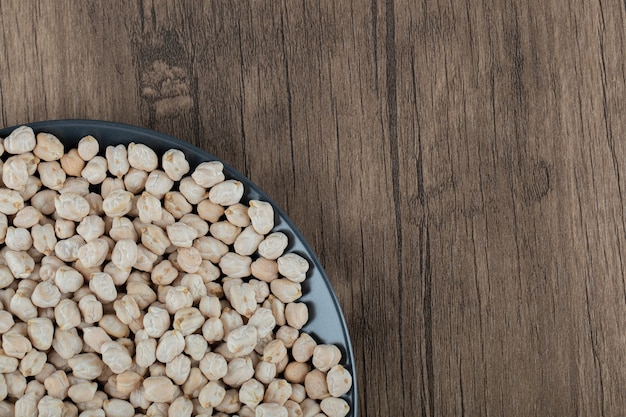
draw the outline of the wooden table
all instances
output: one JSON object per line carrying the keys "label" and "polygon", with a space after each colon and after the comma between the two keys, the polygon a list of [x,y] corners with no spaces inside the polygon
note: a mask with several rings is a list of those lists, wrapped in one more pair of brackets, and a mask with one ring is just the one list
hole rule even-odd
{"label": "wooden table", "polygon": [[0,2],[0,107],[3,126],[48,119],[69,118],[105,119],[149,127],[194,143],[233,165],[273,197],[301,229],[323,262],[345,313],[355,350],[362,416],[623,416],[626,399],[626,206],[626,149],[625,4],[617,1],[500,0],[342,1],[45,1],[8,0]]}

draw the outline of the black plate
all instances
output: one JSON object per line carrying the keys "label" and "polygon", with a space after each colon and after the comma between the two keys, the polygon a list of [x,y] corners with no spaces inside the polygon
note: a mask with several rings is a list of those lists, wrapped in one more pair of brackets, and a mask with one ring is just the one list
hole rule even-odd
{"label": "black plate", "polygon": [[[343,314],[327,276],[315,254],[293,223],[279,207],[255,184],[221,160],[224,165],[224,172],[227,178],[237,179],[245,185],[244,202],[253,199],[268,201],[274,208],[276,217],[274,231],[281,231],[289,237],[289,245],[285,252],[294,252],[309,260],[310,268],[306,279],[302,284],[303,296],[299,301],[306,302],[309,309],[309,322],[302,330],[313,336],[318,343],[328,343],[337,345],[343,353],[342,365],[351,372],[353,379],[353,387],[343,398],[350,404],[351,410],[348,416],[357,417],[357,385],[354,362],[354,357],[349,335]],[[202,162],[219,159],[199,148],[175,138],[151,130],[130,125],[94,120],[57,120],[27,123],[35,132],[46,132],[54,134],[64,143],[66,151],[76,146],[79,140],[86,135],[91,135],[98,139],[102,152],[107,145],[135,142],[147,144],[160,155],[169,149],[175,148],[184,152],[192,169]],[[0,137],[7,137],[17,126],[0,130]]]}

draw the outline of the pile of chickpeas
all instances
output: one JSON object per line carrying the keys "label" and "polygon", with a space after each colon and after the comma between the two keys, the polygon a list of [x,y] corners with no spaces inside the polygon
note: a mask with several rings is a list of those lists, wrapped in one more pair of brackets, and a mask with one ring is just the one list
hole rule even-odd
{"label": "pile of chickpeas", "polygon": [[336,345],[319,344],[301,328],[308,322],[308,305],[299,301],[310,264],[302,256],[286,251],[290,240],[281,231],[274,231],[274,211],[270,203],[254,200],[243,202],[244,184],[225,177],[220,161],[204,162],[192,169],[181,150],[170,149],[159,157],[150,147],[139,143],[102,147],[93,136],[82,137],[76,148],[67,150],[57,137],[21,126],[0,142],[0,335],[0,416],[47,417],[127,417],[140,416],[343,417],[351,410],[344,397],[352,387],[352,374],[341,365],[342,353]]}

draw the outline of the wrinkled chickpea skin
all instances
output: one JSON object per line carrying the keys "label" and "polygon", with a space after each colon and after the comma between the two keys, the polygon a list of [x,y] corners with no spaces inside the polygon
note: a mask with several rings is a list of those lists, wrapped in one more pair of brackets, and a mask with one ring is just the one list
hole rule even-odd
{"label": "wrinkled chickpea skin", "polygon": [[94,136],[84,136],[75,149],[66,149],[61,138],[22,125],[0,142],[2,163],[0,194],[0,285],[0,415],[129,416],[207,416],[214,415],[273,416],[310,415],[345,416],[351,408],[343,398],[352,388],[352,374],[341,365],[341,352],[336,346],[317,343],[311,336],[300,331],[309,320],[307,304],[296,301],[302,296],[301,282],[306,278],[310,263],[302,256],[289,252],[289,237],[274,230],[274,210],[269,203],[257,200],[242,201],[245,185],[224,175],[222,162],[209,161],[192,168],[182,151],[171,149],[159,157],[151,147],[138,143],[103,147]]}

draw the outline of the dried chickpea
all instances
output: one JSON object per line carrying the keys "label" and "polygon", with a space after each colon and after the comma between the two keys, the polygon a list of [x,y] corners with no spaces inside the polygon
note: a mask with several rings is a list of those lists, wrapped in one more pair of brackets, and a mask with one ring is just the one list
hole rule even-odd
{"label": "dried chickpea", "polygon": [[[352,385],[350,373],[338,364],[342,352],[330,345],[318,345],[308,334],[298,332],[308,320],[308,306],[296,300],[302,295],[301,283],[306,277],[310,263],[300,255],[285,252],[289,246],[288,235],[274,230],[274,210],[269,203],[256,200],[243,202],[244,184],[225,177],[220,161],[203,162],[192,170],[182,151],[169,150],[161,158],[148,146],[142,144],[112,145],[102,149],[94,137],[83,137],[76,148],[64,153],[62,142],[52,135],[39,133],[31,148],[14,141],[19,134],[33,140],[33,131],[23,127],[8,143],[15,153],[0,164],[0,242],[6,244],[0,250],[0,333],[3,339],[0,354],[0,400],[19,397],[14,410],[49,416],[107,415],[134,416],[137,408],[147,416],[223,416],[236,413],[243,417],[257,416],[344,415],[348,404],[329,400],[347,393]],[[27,384],[26,375],[36,378]],[[8,392],[3,394],[3,378]]]}

